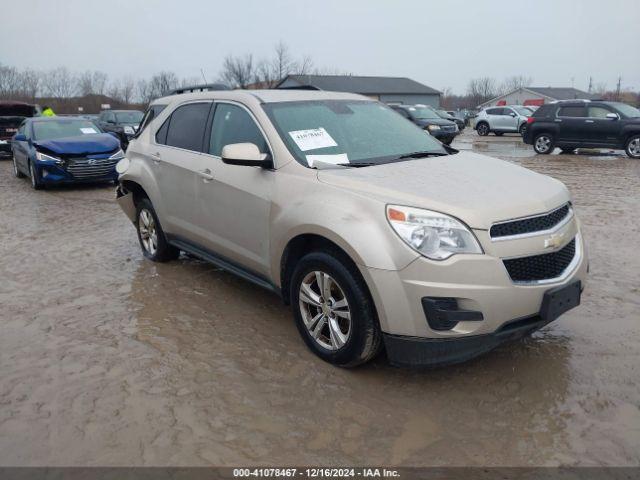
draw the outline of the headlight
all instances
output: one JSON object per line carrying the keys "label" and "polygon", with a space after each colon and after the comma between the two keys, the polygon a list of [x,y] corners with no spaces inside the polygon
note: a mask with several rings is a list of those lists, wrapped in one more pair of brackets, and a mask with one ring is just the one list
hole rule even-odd
{"label": "headlight", "polygon": [[126,172],[130,166],[130,162],[128,158],[124,157],[116,164],[115,169],[118,174],[122,174]]}
{"label": "headlight", "polygon": [[440,126],[436,125],[430,125],[426,128],[430,131],[433,131],[440,130]]}
{"label": "headlight", "polygon": [[457,253],[482,254],[482,249],[472,232],[460,221],[450,216],[433,211],[403,206],[389,205],[386,211],[389,223],[402,240],[419,253],[433,260],[443,260]]}
{"label": "headlight", "polygon": [[63,160],[57,157],[51,156],[38,151],[36,151],[36,159],[40,161],[50,161],[55,162],[55,163],[60,165],[64,163]]}
{"label": "headlight", "polygon": [[122,149],[119,149],[118,151],[108,158],[113,159],[119,159],[124,158],[125,155]]}

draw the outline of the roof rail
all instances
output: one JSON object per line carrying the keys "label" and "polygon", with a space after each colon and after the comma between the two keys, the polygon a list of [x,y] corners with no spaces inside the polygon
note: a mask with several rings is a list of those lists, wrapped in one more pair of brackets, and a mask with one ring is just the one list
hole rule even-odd
{"label": "roof rail", "polygon": [[220,83],[214,83],[212,84],[204,84],[188,86],[181,87],[176,89],[165,92],[163,95],[166,96],[189,93],[210,91],[223,90],[231,90],[227,85]]}
{"label": "roof rail", "polygon": [[581,99],[575,98],[577,99],[568,99],[556,100],[548,103],[550,103],[554,104],[559,103],[577,103],[579,102],[588,103],[596,100],[586,99]]}

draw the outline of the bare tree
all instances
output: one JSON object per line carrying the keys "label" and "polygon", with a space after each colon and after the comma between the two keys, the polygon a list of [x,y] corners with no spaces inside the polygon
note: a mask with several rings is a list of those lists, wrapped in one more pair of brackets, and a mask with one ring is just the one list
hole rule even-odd
{"label": "bare tree", "polygon": [[7,98],[15,96],[18,92],[20,85],[20,75],[18,71],[15,67],[4,66],[0,64],[0,98]]}
{"label": "bare tree", "polygon": [[468,95],[472,101],[476,105],[483,103],[493,98],[497,95],[498,91],[497,85],[495,79],[488,77],[481,77],[481,78],[470,79],[467,89]]}
{"label": "bare tree", "polygon": [[247,54],[242,57],[236,57],[229,55],[225,58],[220,76],[221,81],[233,88],[240,88],[244,89],[248,87],[250,83],[256,81],[256,68],[252,54]]}
{"label": "bare tree", "polygon": [[151,102],[154,98],[152,93],[151,88],[150,82],[144,79],[139,79],[136,85],[136,95],[137,101],[145,105]]}
{"label": "bare tree", "polygon": [[56,99],[62,99],[71,97],[77,92],[77,77],[65,67],[58,67],[47,72],[43,77],[43,85],[45,94]]}
{"label": "bare tree", "polygon": [[532,77],[523,75],[514,75],[506,78],[503,82],[500,89],[502,94],[505,94],[520,88],[525,88],[531,86],[533,81]]}
{"label": "bare tree", "polygon": [[152,98],[156,98],[160,97],[164,95],[169,91],[177,88],[179,84],[179,80],[175,73],[167,71],[162,71],[152,77],[150,81],[150,86]]}
{"label": "bare tree", "polygon": [[35,70],[27,68],[28,69],[23,70],[20,75],[23,94],[25,98],[31,101],[35,101],[36,97],[39,95],[42,81],[42,77],[41,73]]}
{"label": "bare tree", "polygon": [[106,73],[99,71],[93,71],[87,70],[79,76],[77,81],[78,85],[78,93],[83,96],[93,94],[100,95],[104,95],[107,89],[108,77]]}
{"label": "bare tree", "polygon": [[126,104],[132,103],[134,95],[135,87],[135,79],[131,76],[125,76],[120,83],[120,90],[122,101]]}

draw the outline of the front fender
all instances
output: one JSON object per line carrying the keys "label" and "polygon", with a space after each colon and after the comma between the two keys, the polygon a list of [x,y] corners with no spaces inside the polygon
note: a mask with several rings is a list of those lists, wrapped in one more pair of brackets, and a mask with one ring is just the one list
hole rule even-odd
{"label": "front fender", "polygon": [[[310,234],[321,236],[333,242],[346,252],[358,266],[387,270],[400,270],[420,256],[403,243],[387,222],[384,203],[341,190],[337,188],[333,189],[324,185],[317,195],[311,193],[299,202],[274,209],[275,213],[272,219],[272,238],[270,252],[272,277],[277,285],[281,284],[280,274],[281,260],[287,246],[291,240],[301,235]],[[327,189],[334,190],[335,195],[329,195]]]}

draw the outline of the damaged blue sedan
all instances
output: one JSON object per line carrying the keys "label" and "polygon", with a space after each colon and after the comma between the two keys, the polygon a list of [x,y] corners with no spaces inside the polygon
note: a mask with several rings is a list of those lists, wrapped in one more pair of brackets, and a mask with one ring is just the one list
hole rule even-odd
{"label": "damaged blue sedan", "polygon": [[89,120],[71,117],[53,117],[47,118],[36,117],[26,119],[20,126],[12,141],[14,175],[19,178],[29,176],[33,189],[41,189],[48,185],[95,182],[115,182],[118,175],[114,167],[124,156],[119,139],[108,133],[103,133],[96,124]]}

